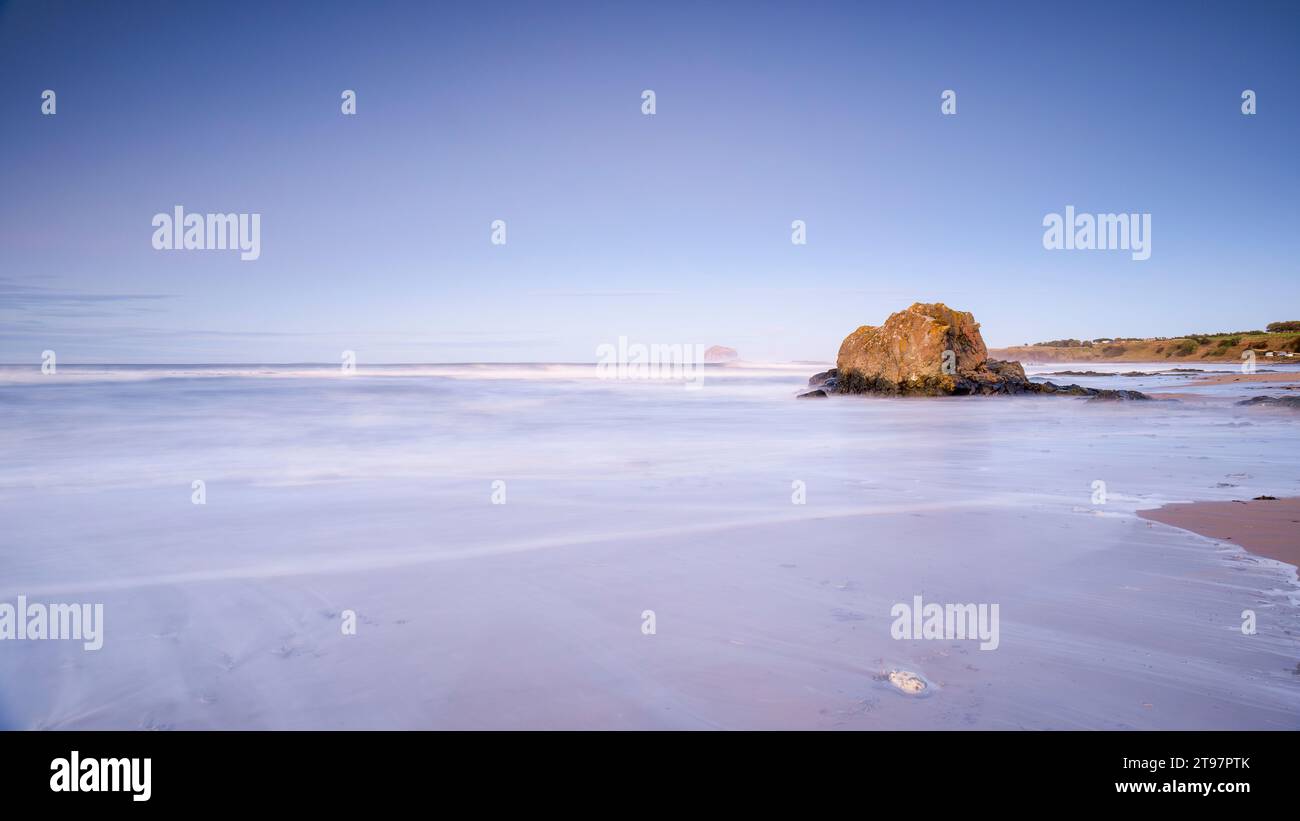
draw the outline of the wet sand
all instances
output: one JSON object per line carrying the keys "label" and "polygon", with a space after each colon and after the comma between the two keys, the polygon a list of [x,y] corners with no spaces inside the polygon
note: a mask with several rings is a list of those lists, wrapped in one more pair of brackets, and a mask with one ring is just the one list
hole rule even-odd
{"label": "wet sand", "polygon": [[1212,538],[1231,541],[1256,554],[1300,566],[1300,497],[1273,500],[1247,501],[1213,501],[1167,505],[1157,509],[1138,511],[1140,517],[1191,531]]}
{"label": "wet sand", "polygon": [[1300,373],[1290,371],[1288,372],[1260,373],[1246,374],[1222,374],[1200,378],[1192,381],[1190,385],[1219,385],[1237,383],[1280,383],[1295,382],[1300,383]]}

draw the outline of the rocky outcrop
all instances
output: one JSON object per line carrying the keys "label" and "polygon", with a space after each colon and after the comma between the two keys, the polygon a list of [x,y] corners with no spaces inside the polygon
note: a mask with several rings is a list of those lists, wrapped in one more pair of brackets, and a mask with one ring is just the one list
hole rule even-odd
{"label": "rocky outcrop", "polygon": [[735,349],[719,345],[714,345],[705,350],[704,355],[704,363],[723,363],[733,361],[739,358],[738,352]]}
{"label": "rocky outcrop", "polygon": [[941,303],[929,304],[917,303],[904,310],[893,314],[880,326],[862,326],[845,338],[839,349],[836,365],[842,383],[875,392],[891,385],[902,391],[914,390],[921,393],[952,393],[955,386],[957,373],[973,372],[987,360],[987,350],[973,317],[969,312],[954,311]]}
{"label": "rocky outcrop", "polygon": [[956,311],[941,303],[917,303],[890,316],[881,326],[862,326],[845,338],[840,348],[835,368],[815,375],[808,383],[816,390],[800,395],[801,399],[817,393],[942,396],[949,395],[1007,395],[1045,393],[1095,397],[1100,400],[1148,399],[1141,392],[1107,390],[1033,382],[1027,378],[1020,363],[990,359],[977,322],[969,312]]}

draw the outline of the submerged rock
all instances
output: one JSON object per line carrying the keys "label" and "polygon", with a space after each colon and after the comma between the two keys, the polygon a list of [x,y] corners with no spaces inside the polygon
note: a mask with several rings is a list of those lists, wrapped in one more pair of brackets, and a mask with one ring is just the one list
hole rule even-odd
{"label": "submerged rock", "polygon": [[845,338],[840,348],[835,368],[812,376],[808,384],[826,393],[853,394],[865,393],[894,396],[1001,395],[1048,393],[1093,397],[1103,401],[1148,399],[1139,392],[1087,388],[1077,385],[1059,386],[1049,382],[1037,383],[1028,379],[1020,363],[990,359],[978,325],[970,313],[951,309],[941,303],[917,303],[890,316],[882,326],[862,326]]}
{"label": "submerged rock", "polygon": [[1119,373],[1111,373],[1089,370],[1083,371],[1068,370],[1049,373],[1048,376],[1076,376],[1099,377],[1119,376],[1120,377],[1140,377],[1158,375],[1158,372],[1131,371]]}
{"label": "submerged rock", "polygon": [[1150,401],[1150,397],[1138,391],[1128,390],[1099,390],[1087,401],[1092,402],[1115,401]]}
{"label": "submerged rock", "polygon": [[1288,396],[1276,397],[1264,395],[1266,396],[1257,396],[1247,400],[1238,401],[1235,404],[1239,406],[1254,406],[1263,405],[1283,407],[1298,410],[1300,410],[1300,396]]}

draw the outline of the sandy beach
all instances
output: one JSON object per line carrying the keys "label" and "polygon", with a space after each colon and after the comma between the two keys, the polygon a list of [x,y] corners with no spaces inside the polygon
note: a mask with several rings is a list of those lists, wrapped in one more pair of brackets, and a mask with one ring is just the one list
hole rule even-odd
{"label": "sandy beach", "polygon": [[1157,509],[1138,511],[1142,518],[1170,525],[1216,539],[1231,541],[1253,553],[1294,565],[1300,565],[1300,497],[1269,500],[1229,501],[1211,501],[1167,505]]}
{"label": "sandy beach", "polygon": [[1249,373],[1226,373],[1202,377],[1192,380],[1190,384],[1199,386],[1220,385],[1239,383],[1249,384],[1256,383],[1280,384],[1291,383],[1300,384],[1300,372],[1294,371],[1287,372]]}

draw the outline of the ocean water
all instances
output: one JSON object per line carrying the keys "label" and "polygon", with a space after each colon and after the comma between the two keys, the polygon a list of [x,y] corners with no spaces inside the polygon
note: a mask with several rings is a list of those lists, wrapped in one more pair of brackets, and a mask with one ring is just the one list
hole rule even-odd
{"label": "ocean water", "polygon": [[[1046,365],[1029,371],[1114,371],[1103,377],[1050,377],[1055,382],[1187,393],[1186,402],[1098,403],[1068,397],[793,400],[822,364],[752,365],[708,366],[698,391],[672,381],[603,380],[587,365],[450,365],[363,367],[350,377],[329,366],[64,366],[49,377],[32,368],[0,368],[0,600],[103,603],[104,648],[92,652],[70,641],[0,641],[0,728],[1300,728],[1300,600],[1293,567],[1135,516],[1135,511],[1173,501],[1300,495],[1300,441],[1295,413],[1232,404],[1269,386],[1186,386],[1200,374],[1153,373],[1165,365]],[[962,639],[894,640],[890,608],[919,595],[927,602],[998,604],[1001,620],[996,650]],[[920,698],[897,691],[885,677],[906,669],[930,684]],[[1241,634],[1244,609],[1257,613],[1257,634]],[[205,504],[192,503],[194,481],[204,482]],[[355,635],[341,629],[347,612],[356,613]]]}

